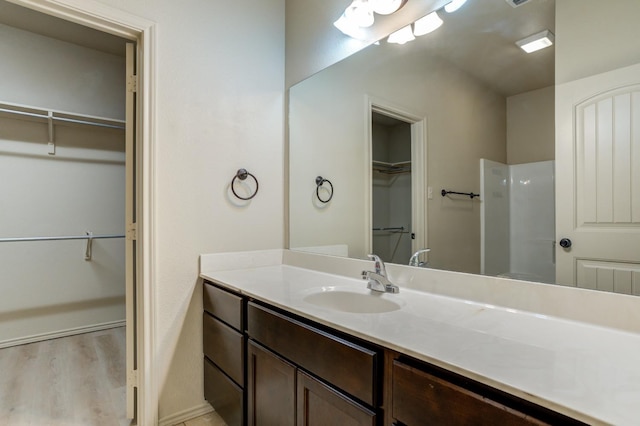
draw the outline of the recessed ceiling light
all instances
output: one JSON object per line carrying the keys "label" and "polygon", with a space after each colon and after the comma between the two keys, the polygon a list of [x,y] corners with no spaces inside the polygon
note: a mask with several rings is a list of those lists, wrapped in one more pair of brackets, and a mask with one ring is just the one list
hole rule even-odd
{"label": "recessed ceiling light", "polygon": [[551,46],[554,42],[554,34],[547,30],[543,31],[525,38],[516,42],[517,45],[526,52],[529,53]]}

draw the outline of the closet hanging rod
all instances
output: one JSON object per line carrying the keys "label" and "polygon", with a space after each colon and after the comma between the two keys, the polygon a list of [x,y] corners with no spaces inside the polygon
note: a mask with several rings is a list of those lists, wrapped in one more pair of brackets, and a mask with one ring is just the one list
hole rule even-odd
{"label": "closet hanging rod", "polygon": [[94,122],[82,120],[74,119],[63,117],[58,117],[54,116],[51,118],[55,121],[59,121],[72,123],[77,124],[89,125],[114,129],[123,130],[125,129],[125,126],[123,125],[110,124],[98,122]]}
{"label": "closet hanging rod", "polygon": [[[47,120],[50,119],[57,121],[86,125],[102,127],[123,130],[125,129],[124,121],[105,118],[96,117],[94,121],[90,121],[88,116],[84,116],[75,114],[52,111],[46,111],[48,114],[25,111],[23,109],[39,110],[37,108],[0,103],[0,113],[6,113]],[[80,118],[71,118],[67,116],[76,116]],[[107,123],[103,121],[109,121],[116,124]],[[61,114],[65,116],[58,116],[54,114]]]}
{"label": "closet hanging rod", "polygon": [[403,227],[382,227],[380,228],[374,228],[371,230],[376,231],[404,231],[405,228]]}
{"label": "closet hanging rod", "polygon": [[106,239],[125,238],[125,235],[113,234],[111,235],[92,235],[70,236],[39,237],[8,238],[0,238],[0,242],[14,242],[37,241],[44,241],[67,240],[73,240]]}

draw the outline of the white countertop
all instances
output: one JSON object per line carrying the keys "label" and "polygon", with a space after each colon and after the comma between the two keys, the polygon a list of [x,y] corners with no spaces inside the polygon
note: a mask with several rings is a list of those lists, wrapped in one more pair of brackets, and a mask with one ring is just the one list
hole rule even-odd
{"label": "white countertop", "polygon": [[337,287],[341,290],[366,293],[366,281],[282,264],[221,271],[201,271],[201,276],[243,294],[380,345],[437,365],[590,424],[640,425],[640,335],[601,326],[511,309],[404,288],[397,294],[385,294],[381,296],[402,305],[401,309],[383,313],[349,313],[321,307],[305,301],[304,297],[312,293]]}

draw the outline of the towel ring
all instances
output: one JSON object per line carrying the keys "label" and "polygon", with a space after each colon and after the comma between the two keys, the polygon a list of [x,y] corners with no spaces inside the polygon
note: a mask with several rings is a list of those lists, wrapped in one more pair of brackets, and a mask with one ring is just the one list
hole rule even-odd
{"label": "towel ring", "polygon": [[[328,180],[320,176],[318,176],[315,180],[317,186],[316,189],[316,195],[319,201],[323,203],[327,203],[332,199],[334,192],[332,183]],[[329,184],[330,188],[330,194],[328,198],[329,199],[324,200],[320,197],[319,192],[320,188],[322,187],[325,182]]]}
{"label": "towel ring", "polygon": [[[242,200],[249,200],[255,197],[257,193],[259,188],[259,184],[257,179],[254,175],[249,173],[246,169],[242,168],[238,170],[231,183],[231,189],[234,195],[238,198]],[[255,190],[252,195],[247,197],[243,197],[239,195],[235,192],[234,186],[236,179],[240,179],[242,181],[246,180],[249,175],[254,180],[256,185]]]}

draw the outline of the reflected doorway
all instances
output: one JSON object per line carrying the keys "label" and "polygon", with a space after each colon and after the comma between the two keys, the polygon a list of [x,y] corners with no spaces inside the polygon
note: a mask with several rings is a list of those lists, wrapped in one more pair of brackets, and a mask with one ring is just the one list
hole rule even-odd
{"label": "reflected doorway", "polygon": [[373,252],[382,258],[385,262],[400,263],[406,263],[412,254],[411,233],[411,208],[412,204],[411,193],[411,127],[410,123],[376,112],[372,112],[372,218],[373,222],[372,233]]}
{"label": "reflected doorway", "polygon": [[[426,119],[394,106],[386,105],[382,102],[377,101],[370,104],[369,137],[370,181],[369,224],[370,252],[378,255],[386,262],[408,264],[411,254],[426,246],[427,237],[426,226],[426,200],[424,188],[426,187]],[[426,263],[426,252],[420,261]]]}

